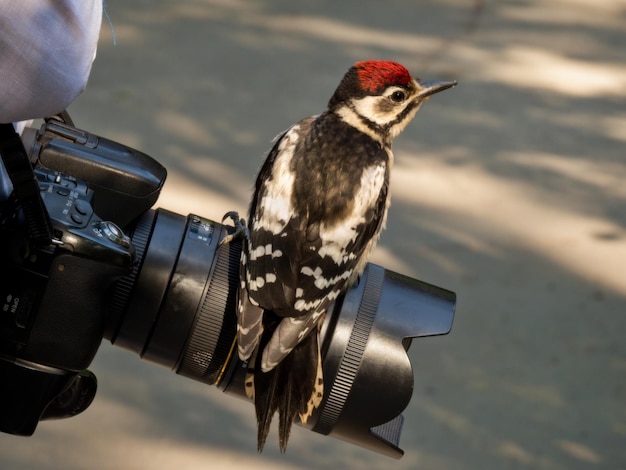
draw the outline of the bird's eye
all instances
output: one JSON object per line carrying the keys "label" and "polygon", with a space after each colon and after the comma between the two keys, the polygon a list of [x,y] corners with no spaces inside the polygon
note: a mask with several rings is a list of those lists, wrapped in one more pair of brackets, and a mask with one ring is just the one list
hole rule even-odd
{"label": "bird's eye", "polygon": [[395,103],[400,103],[404,101],[406,97],[406,94],[402,91],[398,91],[400,90],[393,92],[391,96],[392,101],[397,102]]}

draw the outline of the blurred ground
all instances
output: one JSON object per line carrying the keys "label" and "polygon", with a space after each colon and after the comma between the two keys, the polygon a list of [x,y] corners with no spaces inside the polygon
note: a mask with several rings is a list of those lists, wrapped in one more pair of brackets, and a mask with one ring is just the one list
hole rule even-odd
{"label": "blurred ground", "polygon": [[595,469],[626,469],[626,223],[626,3],[622,0],[526,0],[478,3],[471,1],[318,1],[185,0],[179,1],[107,1],[117,43],[105,22],[89,87],[70,110],[78,126],[150,153],[169,169],[169,179],[158,205],[183,213],[194,212],[218,221],[226,210],[245,210],[255,174],[274,136],[296,120],[321,111],[346,69],[357,60],[381,58],[398,60],[425,79],[458,79],[460,86],[433,98],[396,142],[389,222],[373,260],[389,268],[455,291],[459,301],[451,335],[414,341],[410,353],[416,375],[415,392],[407,410],[402,445],[407,454],[398,462],[296,427],[287,454],[282,457],[273,442],[262,455],[256,455],[253,407],[104,344],[92,366],[101,384],[95,403],[84,415],[68,421],[42,423],[31,439],[0,435],[0,467],[10,469],[202,468]]}

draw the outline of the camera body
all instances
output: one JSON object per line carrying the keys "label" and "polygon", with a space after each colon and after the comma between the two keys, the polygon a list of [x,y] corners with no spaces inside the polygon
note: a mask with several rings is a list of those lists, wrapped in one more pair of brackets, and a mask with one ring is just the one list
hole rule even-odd
{"label": "camera body", "polygon": [[51,220],[55,238],[50,246],[37,246],[32,244],[21,230],[5,230],[0,234],[3,250],[3,265],[11,274],[0,288],[3,316],[0,343],[4,354],[62,369],[78,371],[88,367],[99,346],[104,328],[107,286],[111,285],[112,281],[129,272],[134,260],[134,248],[128,236],[113,222],[103,220],[94,212],[92,204],[93,193],[84,182],[51,170],[38,168],[35,172],[44,202]]}
{"label": "camera body", "polygon": [[[29,225],[21,208],[8,194],[3,195],[3,216],[0,228],[0,261],[6,276],[0,287],[0,371],[4,388],[0,402],[1,431],[31,435],[46,408],[76,381],[87,380],[80,372],[89,366],[102,340],[107,317],[108,297],[115,280],[129,273],[136,259],[134,246],[117,223],[126,223],[150,207],[155,202],[166,175],[165,169],[149,157],[119,144],[89,134],[59,120],[50,119],[38,130],[26,128],[23,138],[29,152],[34,179],[30,184],[37,190],[45,208],[40,215],[47,218],[52,237],[49,244],[34,242],[28,234]],[[83,404],[73,403],[74,409],[61,412],[72,415],[89,405],[82,396]],[[115,216],[116,222],[100,217],[99,211]],[[51,416],[58,417],[60,409],[51,407]],[[143,179],[143,185],[134,184],[139,179]],[[75,176],[89,177],[88,182]],[[119,205],[119,199],[127,202]]]}
{"label": "camera body", "polygon": [[[74,416],[88,407],[96,392],[96,377],[87,370],[103,338],[144,358],[186,377],[219,387],[225,392],[245,400],[244,384],[247,364],[242,363],[235,353],[236,297],[241,246],[239,240],[219,248],[219,242],[232,229],[194,214],[184,216],[162,209],[153,210],[166,177],[166,169],[149,156],[125,146],[75,128],[69,121],[48,118],[39,131],[28,127],[21,136],[28,165],[6,175],[0,164],[0,179],[27,187],[27,191],[0,191],[0,262],[8,279],[0,285],[0,427],[1,432],[30,436],[41,419]],[[368,264],[358,283],[330,308],[321,332],[325,393],[321,404],[307,423],[308,428],[399,459],[403,454],[398,445],[403,421],[401,413],[411,398],[414,378],[407,352],[412,338],[444,334],[451,330],[456,297],[453,292]],[[41,242],[31,237],[33,220],[25,216],[28,204],[15,198],[15,193],[39,197],[45,207],[36,218],[44,219],[50,230],[49,241]],[[5,162],[15,154],[0,144]]]}

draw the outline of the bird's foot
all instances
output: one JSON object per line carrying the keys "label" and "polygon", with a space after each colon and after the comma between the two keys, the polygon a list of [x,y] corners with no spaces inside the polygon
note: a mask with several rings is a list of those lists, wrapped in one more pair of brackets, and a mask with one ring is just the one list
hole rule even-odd
{"label": "bird's foot", "polygon": [[222,219],[222,223],[227,219],[231,219],[235,228],[234,232],[226,236],[220,241],[218,246],[222,246],[227,244],[236,239],[242,238],[247,240],[249,237],[249,231],[245,219],[239,217],[238,212],[234,211],[230,211],[225,214]]}

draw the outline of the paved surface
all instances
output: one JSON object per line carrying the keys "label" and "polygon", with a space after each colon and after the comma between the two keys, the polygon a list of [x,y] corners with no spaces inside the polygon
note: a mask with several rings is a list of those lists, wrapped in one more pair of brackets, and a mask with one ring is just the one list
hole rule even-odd
{"label": "paved surface", "polygon": [[458,292],[457,320],[449,336],[415,341],[410,351],[416,377],[414,397],[405,413],[404,458],[397,462],[296,427],[287,454],[281,457],[274,443],[257,456],[252,407],[103,343],[92,368],[99,377],[100,389],[94,405],[83,416],[65,422],[43,423],[31,439],[0,435],[0,467],[46,469],[113,468],[236,468],[611,469],[626,468],[626,209],[626,99],[626,3],[617,0],[484,2],[449,0],[442,2],[365,1],[323,2],[190,0],[174,2],[152,1],[108,2],[117,40],[116,47],[105,24],[89,88],[70,110],[80,126],[151,153],[169,168],[170,176],[159,205],[182,213],[195,212],[217,220],[228,209],[245,209],[254,177],[274,135],[298,119],[321,111],[347,67],[359,59],[395,58],[424,78],[457,78],[461,85],[432,99],[397,141],[389,222],[373,260],[387,267]]}

